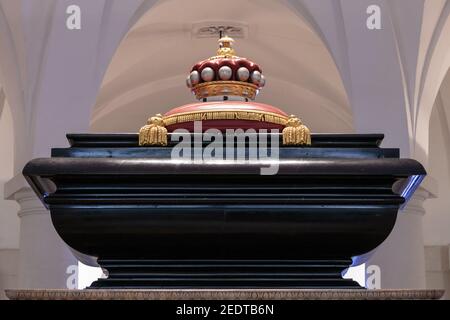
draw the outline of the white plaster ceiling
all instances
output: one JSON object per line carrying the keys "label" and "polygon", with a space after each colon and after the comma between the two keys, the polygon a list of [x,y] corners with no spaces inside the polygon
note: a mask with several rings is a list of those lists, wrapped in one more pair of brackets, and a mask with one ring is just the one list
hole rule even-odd
{"label": "white plaster ceiling", "polygon": [[299,115],[314,132],[353,132],[351,111],[343,85],[335,65],[326,48],[317,36],[282,2],[274,0],[261,1],[251,0],[228,0],[221,4],[215,1],[201,0],[192,1],[168,0],[156,4],[131,30],[118,49],[106,74],[92,115],[91,130],[97,132],[135,132],[145,123],[147,118],[156,113],[164,113],[172,108],[196,101],[185,85],[185,79],[191,68],[196,62],[214,55],[217,48],[217,38],[198,38],[192,35],[193,25],[204,22],[230,22],[248,26],[248,33],[245,39],[237,39],[235,46],[238,55],[249,58],[261,65],[267,80],[267,84],[258,97],[257,101],[274,105],[281,108],[287,112]]}

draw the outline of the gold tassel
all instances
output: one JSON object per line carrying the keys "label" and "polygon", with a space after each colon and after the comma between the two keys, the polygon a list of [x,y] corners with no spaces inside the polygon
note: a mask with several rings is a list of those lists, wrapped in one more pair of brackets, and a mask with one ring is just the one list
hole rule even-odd
{"label": "gold tassel", "polygon": [[283,145],[288,146],[292,146],[311,145],[311,134],[309,129],[303,124],[301,120],[294,115],[291,115],[288,120],[286,126],[283,131]]}
{"label": "gold tassel", "polygon": [[164,123],[163,116],[160,114],[158,114],[154,117],[152,117],[148,120],[147,125],[141,128],[139,134],[139,146],[167,146],[167,130]]}

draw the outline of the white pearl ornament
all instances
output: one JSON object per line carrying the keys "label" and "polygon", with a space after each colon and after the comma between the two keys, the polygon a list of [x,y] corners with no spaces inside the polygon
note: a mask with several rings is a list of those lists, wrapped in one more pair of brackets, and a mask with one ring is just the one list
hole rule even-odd
{"label": "white pearl ornament", "polygon": [[261,78],[262,76],[261,72],[257,71],[254,71],[252,74],[251,78],[253,83],[257,85],[261,82]]}
{"label": "white pearl ornament", "polygon": [[237,77],[239,81],[247,81],[249,79],[250,75],[250,73],[248,69],[244,67],[242,67],[237,70]]}
{"label": "white pearl ornament", "polygon": [[191,80],[189,75],[186,79],[186,84],[188,88],[192,88],[192,85]]}
{"label": "white pearl ornament", "polygon": [[264,75],[261,75],[261,79],[259,85],[261,88],[265,86],[266,82],[266,77],[265,79]]}
{"label": "white pearl ornament", "polygon": [[224,66],[219,69],[219,75],[220,79],[226,81],[231,79],[232,75],[232,70],[231,68],[227,66]]}
{"label": "white pearl ornament", "polygon": [[207,67],[203,69],[201,73],[201,77],[205,82],[209,82],[213,80],[214,78],[214,70],[212,68],[208,67]]}
{"label": "white pearl ornament", "polygon": [[200,81],[200,76],[198,72],[199,71],[192,71],[190,75],[190,80],[191,86],[193,86],[197,85]]}

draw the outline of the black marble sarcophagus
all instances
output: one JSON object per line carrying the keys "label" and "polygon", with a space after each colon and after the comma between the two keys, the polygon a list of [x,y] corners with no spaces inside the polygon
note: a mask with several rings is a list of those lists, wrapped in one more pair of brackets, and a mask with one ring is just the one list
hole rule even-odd
{"label": "black marble sarcophagus", "polygon": [[426,173],[423,167],[415,160],[399,159],[399,150],[379,148],[383,135],[356,135],[312,134],[312,145],[300,147],[280,147],[279,152],[279,173],[268,176],[260,175],[261,164],[257,161],[237,162],[218,161],[199,163],[171,159],[172,145],[147,148],[139,147],[138,134],[70,134],[68,138],[72,147],[65,149],[53,149],[51,158],[32,160],[23,170],[25,177],[50,211],[53,223],[60,236],[74,251],[78,258],[87,263],[95,261],[108,271],[109,277],[93,283],[92,288],[338,288],[356,288],[358,283],[342,279],[341,274],[352,262],[351,258],[374,249],[384,241],[394,226],[399,208],[418,185]]}
{"label": "black marble sarcophagus", "polygon": [[[23,170],[25,177],[50,211],[53,223],[61,238],[71,247],[78,258],[89,264],[97,263],[108,272],[109,277],[92,283],[92,288],[353,288],[360,286],[351,280],[343,280],[341,274],[352,262],[352,257],[369,252],[384,241],[394,226],[399,208],[418,185],[425,174],[424,168],[415,160],[399,159],[399,150],[379,148],[383,135],[313,135],[300,119],[273,106],[252,101],[266,82],[260,66],[248,59],[236,56],[232,39],[225,36],[220,39],[217,54],[194,65],[186,81],[187,85],[200,102],[182,106],[151,118],[138,134],[73,134],[68,136],[71,147],[66,149],[53,149],[52,158],[32,160]],[[216,147],[219,138],[226,142],[226,158],[221,159],[224,149],[210,147],[213,140]],[[267,175],[267,167],[275,170]]]}

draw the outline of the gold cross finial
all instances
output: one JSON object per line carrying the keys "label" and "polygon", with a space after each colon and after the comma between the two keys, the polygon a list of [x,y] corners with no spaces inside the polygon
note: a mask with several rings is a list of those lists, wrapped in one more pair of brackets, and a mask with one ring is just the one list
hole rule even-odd
{"label": "gold cross finial", "polygon": [[231,57],[235,56],[235,52],[233,48],[234,39],[231,39],[233,38],[226,36],[224,36],[219,39],[219,48],[217,52],[217,56],[227,57]]}

